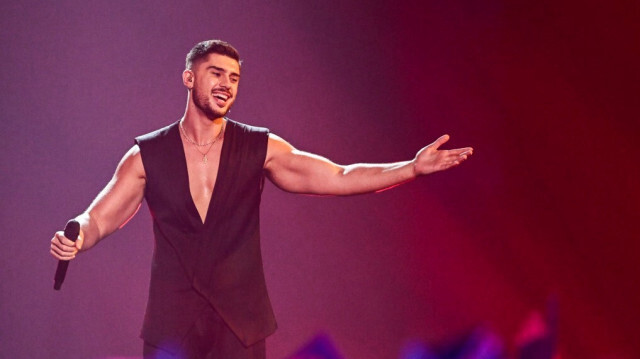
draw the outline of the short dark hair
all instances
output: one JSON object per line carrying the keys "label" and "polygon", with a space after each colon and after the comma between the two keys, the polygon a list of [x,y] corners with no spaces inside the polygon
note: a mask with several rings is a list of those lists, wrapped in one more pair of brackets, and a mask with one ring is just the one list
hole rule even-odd
{"label": "short dark hair", "polygon": [[233,46],[226,42],[221,40],[206,40],[195,45],[189,52],[186,57],[185,69],[191,69],[195,62],[208,56],[209,54],[214,53],[230,57],[235,60],[240,64],[241,64],[239,53]]}

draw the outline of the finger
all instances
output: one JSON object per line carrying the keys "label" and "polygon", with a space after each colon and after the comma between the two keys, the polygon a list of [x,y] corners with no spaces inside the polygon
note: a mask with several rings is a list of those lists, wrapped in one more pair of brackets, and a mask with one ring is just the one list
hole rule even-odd
{"label": "finger", "polygon": [[63,232],[58,232],[51,241],[52,245],[52,247],[56,247],[60,249],[60,251],[73,253],[77,252],[77,248],[75,247],[74,243],[65,237],[61,233]]}
{"label": "finger", "polygon": [[76,253],[72,252],[67,252],[63,251],[59,248],[52,245],[50,251],[51,254],[56,258],[60,260],[70,260],[74,258]]}
{"label": "finger", "polygon": [[55,251],[51,250],[50,252],[54,258],[60,260],[65,261],[69,261],[75,259],[75,256],[65,256],[57,254]]}
{"label": "finger", "polygon": [[60,231],[58,232],[56,232],[55,237],[58,238],[59,242],[64,245],[67,246],[71,247],[75,247],[75,243],[66,237],[64,236],[64,232]]}
{"label": "finger", "polygon": [[73,255],[77,254],[78,250],[74,247],[71,247],[65,246],[55,242],[52,242],[51,247],[50,245],[51,250],[53,250],[57,253],[64,256]]}
{"label": "finger", "polygon": [[469,155],[473,154],[473,148],[469,147],[464,147],[466,148],[461,148],[448,150],[449,152],[450,153],[456,155]]}
{"label": "finger", "polygon": [[445,163],[451,163],[457,161],[461,162],[467,159],[469,155],[466,153],[458,153],[450,151],[447,151],[446,156],[444,160]]}
{"label": "finger", "polygon": [[438,148],[449,140],[450,136],[447,134],[440,136],[437,140],[433,142],[430,146],[434,148],[434,149],[438,149]]}

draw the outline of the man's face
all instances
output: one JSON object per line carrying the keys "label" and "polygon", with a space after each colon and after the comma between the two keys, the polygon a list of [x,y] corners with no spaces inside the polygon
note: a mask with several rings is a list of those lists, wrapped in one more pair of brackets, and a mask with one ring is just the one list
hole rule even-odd
{"label": "man's face", "polygon": [[208,118],[212,120],[223,117],[227,114],[235,99],[237,93],[240,76],[240,70],[239,63],[235,60],[227,56],[213,53],[208,55],[205,59],[199,61],[193,66],[192,71],[193,79],[191,84],[193,102],[195,106],[204,112]]}

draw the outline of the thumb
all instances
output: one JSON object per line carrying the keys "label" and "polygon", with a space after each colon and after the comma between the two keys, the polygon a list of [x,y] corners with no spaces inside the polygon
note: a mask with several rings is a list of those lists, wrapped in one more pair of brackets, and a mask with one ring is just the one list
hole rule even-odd
{"label": "thumb", "polygon": [[82,231],[83,230],[81,230],[76,241],[75,242],[75,247],[79,250],[82,248],[84,240],[84,235]]}
{"label": "thumb", "polygon": [[440,136],[437,140],[432,143],[431,146],[432,147],[435,149],[437,149],[442,145],[447,142],[450,138],[451,137],[447,134],[443,134],[445,135]]}

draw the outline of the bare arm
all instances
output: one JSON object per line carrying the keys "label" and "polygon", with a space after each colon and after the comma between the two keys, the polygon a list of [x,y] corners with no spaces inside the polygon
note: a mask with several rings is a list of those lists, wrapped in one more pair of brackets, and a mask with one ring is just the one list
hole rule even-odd
{"label": "bare arm", "polygon": [[448,135],[441,136],[433,143],[420,150],[412,160],[392,163],[378,164],[355,164],[344,166],[336,164],[326,158],[298,150],[276,135],[270,134],[265,167],[268,178],[278,187],[289,192],[323,195],[349,195],[380,191],[399,185],[420,176],[447,169],[458,165],[469,157],[474,150],[470,147],[448,150],[440,150],[439,147],[450,139]]}
{"label": "bare arm", "polygon": [[79,250],[87,250],[94,246],[98,241],[112,233],[123,225],[137,212],[143,197],[145,182],[145,174],[139,149],[136,144],[124,155],[117,168],[113,177],[107,185],[94,200],[85,212],[76,217],[81,227],[80,234],[75,244],[65,237],[61,231],[56,233],[51,242],[51,254],[58,259],[66,260],[73,259]]}

